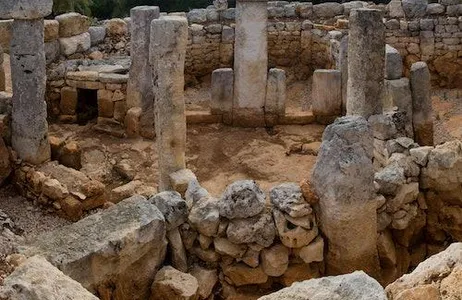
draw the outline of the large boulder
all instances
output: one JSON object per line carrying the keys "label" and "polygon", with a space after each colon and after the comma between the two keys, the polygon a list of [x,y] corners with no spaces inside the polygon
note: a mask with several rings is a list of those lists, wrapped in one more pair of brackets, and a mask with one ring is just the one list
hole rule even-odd
{"label": "large boulder", "polygon": [[111,299],[148,299],[151,284],[154,279],[158,267],[163,263],[167,245],[165,220],[160,211],[142,196],[133,196],[106,210],[92,215],[74,224],[41,235],[34,239],[22,252],[27,256],[42,255],[65,274],[79,282],[92,293],[102,293],[109,295]]}
{"label": "large boulder", "polygon": [[259,298],[259,300],[290,300],[294,299],[301,300],[380,300],[386,300],[387,298],[383,289],[377,281],[361,271],[358,271],[350,274],[332,277],[326,277],[318,279],[313,279],[301,282],[295,282],[292,286],[281,290],[272,294]]}
{"label": "large boulder", "polygon": [[326,128],[323,135],[323,140],[316,164],[312,174],[312,185],[319,198],[319,202],[315,207],[321,230],[327,241],[326,272],[333,275],[347,273],[362,269],[371,275],[378,275],[379,266],[376,242],[377,238],[377,205],[375,200],[376,196],[374,184],[374,168],[372,163],[373,151],[373,136],[371,127],[363,117],[355,116],[349,116],[338,119]]}
{"label": "large boulder", "polygon": [[14,272],[7,277],[4,281],[4,289],[0,288],[0,299],[4,298],[14,300],[56,300],[60,299],[75,300],[97,300],[98,298],[85,289],[81,284],[67,276],[47,261],[42,256],[33,256],[16,268]]}
{"label": "large boulder", "polygon": [[417,266],[413,272],[405,275],[386,287],[388,299],[393,300],[424,299],[428,300],[451,299],[459,299],[462,294],[462,285],[460,284],[462,279],[462,243],[454,243],[444,251],[429,258]]}

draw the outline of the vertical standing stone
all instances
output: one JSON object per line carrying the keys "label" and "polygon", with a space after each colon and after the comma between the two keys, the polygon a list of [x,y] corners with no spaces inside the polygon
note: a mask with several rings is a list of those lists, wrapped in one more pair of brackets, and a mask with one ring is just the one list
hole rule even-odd
{"label": "vertical standing stone", "polygon": [[171,190],[169,175],[174,172],[185,168],[186,126],[185,106],[184,97],[184,68],[188,35],[188,23],[186,18],[171,16],[153,20],[151,26],[150,61],[155,91],[155,119],[158,150],[159,172],[159,191]]}
{"label": "vertical standing stone", "polygon": [[338,59],[338,64],[337,69],[341,71],[342,91],[342,115],[346,115],[347,96],[348,74],[348,35],[346,35],[341,39],[340,43]]}
{"label": "vertical standing stone", "polygon": [[384,99],[383,104],[384,111],[394,111],[397,107],[399,112],[405,112],[406,116],[405,125],[406,136],[412,138],[414,137],[413,128],[413,107],[409,79],[404,77],[403,78],[394,80],[385,80],[385,95]]}
{"label": "vertical standing stone", "polygon": [[[358,270],[362,270],[373,276],[377,276],[380,270],[377,249],[377,203],[375,199],[373,156],[373,134],[368,122],[361,116],[349,116],[337,119],[333,124],[328,126],[323,135],[323,140],[312,176],[312,185],[319,198],[319,202],[315,208],[322,232],[327,241],[326,271],[328,275],[332,275],[348,273]],[[383,73],[383,69],[379,70]]]}
{"label": "vertical standing stone", "polygon": [[342,99],[342,73],[338,70],[316,70],[313,75],[312,94],[312,111],[319,123],[329,123],[333,121],[332,119],[341,115]]}
{"label": "vertical standing stone", "polygon": [[348,53],[348,76],[347,99],[347,115],[359,115],[367,118],[372,115],[382,113],[382,100],[384,80],[385,33],[385,28],[382,19],[382,13],[380,10],[363,8],[361,9],[353,10],[350,15],[350,23]]}
{"label": "vertical standing stone", "polygon": [[210,106],[212,114],[219,114],[223,115],[223,123],[228,125],[232,124],[232,108],[233,104],[234,84],[234,71],[230,68],[223,68],[212,71],[211,96],[211,101]]}
{"label": "vertical standing stone", "polygon": [[430,73],[427,64],[424,62],[416,62],[411,67],[410,76],[413,110],[413,114],[412,116],[415,141],[422,146],[433,146],[433,122],[431,96],[431,88]]}
{"label": "vertical standing stone", "polygon": [[6,87],[5,77],[5,73],[3,65],[4,61],[4,54],[2,46],[0,44],[0,91],[5,91]]}
{"label": "vertical standing stone", "polygon": [[45,99],[46,79],[46,65],[44,45],[44,22],[42,18],[28,20],[22,19],[15,19],[13,24],[10,57],[13,94],[12,105],[12,145],[14,149],[23,160],[31,163],[38,164],[50,159],[50,146],[48,140],[48,136],[47,111]]}
{"label": "vertical standing stone", "polygon": [[286,75],[284,70],[275,68],[269,70],[268,76],[267,91],[265,105],[265,126],[273,126],[278,124],[280,118],[284,117],[285,113],[286,89]]}
{"label": "vertical standing stone", "polygon": [[402,77],[403,71],[403,63],[402,58],[398,50],[388,45],[386,45],[385,64],[385,78],[389,80],[399,79]]}
{"label": "vertical standing stone", "polygon": [[256,127],[265,125],[264,114],[264,108],[265,104],[268,66],[267,41],[267,0],[238,0],[236,4],[235,52],[234,66],[235,80],[233,111],[233,124],[240,126]]}
{"label": "vertical standing stone", "polygon": [[153,138],[155,134],[154,121],[154,96],[153,85],[149,63],[150,28],[152,20],[159,18],[159,8],[152,6],[141,6],[130,9],[132,23],[131,28],[131,62],[129,78],[127,88],[127,109],[135,107],[142,107],[142,113],[140,119],[140,134],[147,138]]}

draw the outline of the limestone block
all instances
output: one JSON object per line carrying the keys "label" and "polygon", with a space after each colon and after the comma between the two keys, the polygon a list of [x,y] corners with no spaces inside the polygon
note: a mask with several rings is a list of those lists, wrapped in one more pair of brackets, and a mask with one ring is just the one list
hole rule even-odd
{"label": "limestone block", "polygon": [[229,219],[247,218],[255,216],[261,213],[265,207],[265,195],[255,181],[247,180],[243,180],[232,183],[228,186],[224,192],[218,203],[220,215]]}
{"label": "limestone block", "polygon": [[367,2],[361,1],[350,1],[352,2],[348,2],[342,3],[343,8],[343,13],[345,16],[349,16],[351,11],[351,10],[365,7],[367,6]]}
{"label": "limestone block", "polygon": [[[382,105],[384,73],[385,39],[385,27],[382,21],[382,12],[378,10],[364,9],[353,10],[350,16],[349,49],[348,50],[348,76],[347,99],[347,115],[360,115],[367,118],[372,114],[382,114]],[[363,59],[367,54],[368,60]]]}
{"label": "limestone block", "polygon": [[388,3],[387,8],[390,18],[403,18],[405,17],[405,13],[403,8],[402,5],[402,0],[393,0]]}
{"label": "limestone block", "polygon": [[267,249],[263,249],[261,253],[261,265],[264,272],[269,276],[278,277],[284,274],[288,267],[289,261],[289,250],[284,246],[280,244],[277,244]]}
{"label": "limestone block", "polygon": [[3,1],[0,5],[0,19],[18,19],[27,20],[40,19],[46,17],[52,13],[53,0],[17,0],[15,1]]}
{"label": "limestone block", "polygon": [[130,137],[134,137],[138,135],[140,131],[140,119],[142,111],[142,109],[138,107],[135,107],[128,110],[126,115],[124,124],[125,124],[127,135]]}
{"label": "limestone block", "polygon": [[87,32],[91,24],[91,20],[87,17],[78,13],[73,12],[56,16],[55,20],[59,22],[59,37],[64,38],[82,34],[83,33]]}
{"label": "limestone block", "polygon": [[59,37],[59,22],[55,20],[45,20],[44,23],[44,41],[47,42],[53,41],[58,39]]}
{"label": "limestone block", "polygon": [[235,33],[234,28],[224,25],[222,31],[222,43],[233,43],[235,38]]}
{"label": "limestone block", "polygon": [[129,34],[128,30],[128,26],[126,22],[122,19],[118,18],[108,20],[105,24],[106,28],[106,32],[108,36],[121,36]]}
{"label": "limestone block", "polygon": [[78,95],[77,94],[77,89],[70,87],[64,87],[61,89],[61,93],[60,110],[61,114],[70,115],[74,115],[76,112]]}
{"label": "limestone block", "polygon": [[206,236],[211,237],[216,235],[219,227],[220,222],[220,218],[217,200],[207,195],[208,196],[200,197],[196,202],[195,200],[188,217],[188,220],[192,227],[197,230],[201,234]]}
{"label": "limestone block", "polygon": [[264,126],[264,113],[263,108],[265,104],[266,95],[268,55],[267,30],[267,21],[268,15],[266,2],[258,1],[238,1],[236,9],[238,12],[236,16],[235,39],[235,49],[234,70],[235,74],[234,89],[233,118],[233,124],[241,126],[255,127]]}
{"label": "limestone block", "polygon": [[99,44],[103,42],[106,36],[106,28],[102,26],[91,26],[90,28],[89,26],[88,32],[90,35],[91,45],[94,46]]}
{"label": "limestone block", "polygon": [[71,300],[97,300],[98,298],[85,289],[81,284],[67,276],[51,264],[44,258],[40,256],[33,256],[18,266],[15,271],[4,280],[4,295],[0,290],[0,297],[8,299],[23,299],[38,300],[61,299],[63,298]]}
{"label": "limestone block", "polygon": [[260,300],[273,300],[296,299],[308,299],[313,300],[332,299],[355,300],[386,300],[387,297],[383,288],[376,280],[366,274],[362,271],[357,271],[350,274],[337,276],[325,277],[318,279],[313,279],[301,282],[296,282],[291,286],[269,295],[260,298]]}
{"label": "limestone block", "polygon": [[93,293],[104,291],[113,299],[148,299],[150,292],[150,286],[156,274],[156,270],[163,262],[167,244],[165,236],[165,221],[159,210],[142,196],[135,196],[105,210],[97,213],[68,226],[63,227],[55,231],[46,233],[36,238],[24,252],[25,256],[42,255],[65,274],[82,284],[84,288]]}
{"label": "limestone block", "polygon": [[112,91],[104,90],[98,90],[97,94],[98,112],[98,116],[100,117],[111,118],[113,117],[114,109],[114,103],[112,100]]}
{"label": "limestone block", "polygon": [[427,0],[402,0],[402,6],[405,13],[406,18],[411,19],[416,18],[420,18],[425,16],[428,2]]}
{"label": "limestone block", "polygon": [[247,251],[247,247],[248,246],[235,244],[229,241],[228,239],[224,238],[215,238],[213,242],[215,251],[221,255],[226,255],[230,256],[234,258],[242,258],[246,252]]}
{"label": "limestone block", "polygon": [[223,120],[225,124],[230,124],[232,120],[233,92],[234,92],[234,71],[230,68],[226,68],[222,69],[218,69],[212,72],[212,85],[210,109],[212,114],[223,114]]}
{"label": "limestone block", "polygon": [[394,80],[385,80],[385,95],[383,103],[383,107],[385,111],[391,111],[395,108],[398,108],[398,111],[405,113],[404,118],[404,124],[406,135],[407,136],[412,138],[414,136],[413,129],[412,121],[413,117],[413,108],[411,91],[410,86],[409,79],[405,78]]}
{"label": "limestone block", "polygon": [[324,257],[324,241],[322,237],[318,236],[315,240],[308,245],[302,248],[300,248],[298,255],[305,263],[319,262],[323,261]]}
{"label": "limestone block", "polygon": [[295,183],[284,183],[271,189],[269,194],[271,203],[273,204],[275,208],[288,214],[293,218],[297,218],[306,216],[312,213],[312,210],[310,206],[303,197],[301,189],[299,185]]}
{"label": "limestone block", "polygon": [[344,7],[339,3],[329,2],[331,3],[324,3],[313,5],[313,11],[315,16],[319,18],[323,18],[327,19],[332,18],[339,15],[342,15]]}
{"label": "limestone block", "polygon": [[167,231],[169,231],[176,228],[185,222],[186,222],[188,215],[188,208],[185,201],[181,198],[181,196],[178,192],[170,191],[166,191],[157,194],[147,199],[158,208],[165,218]]}
{"label": "limestone block", "polygon": [[193,276],[189,274],[183,273],[169,266],[165,266],[156,275],[155,279],[152,285],[152,293],[149,299],[156,300],[171,299],[175,299],[194,300],[198,298],[199,287],[198,280]]}
{"label": "limestone block", "polygon": [[190,182],[197,179],[194,173],[189,169],[183,169],[178,171],[177,171],[169,175],[171,184],[173,189],[174,190],[179,193],[184,197],[185,194]]}
{"label": "limestone block", "polygon": [[205,23],[207,20],[207,14],[206,9],[192,9],[191,11],[187,13],[187,17],[190,24],[193,23]]}
{"label": "limestone block", "polygon": [[228,278],[235,286],[239,286],[257,284],[263,284],[268,280],[268,276],[264,272],[261,266],[255,268],[251,268],[246,265],[242,263],[237,264],[229,265],[223,267],[223,272],[226,278]]}
{"label": "limestone block", "polygon": [[12,127],[12,142],[13,148],[23,160],[36,164],[46,161],[50,158],[50,147],[48,141],[48,134],[47,113],[45,100],[46,78],[46,65],[44,43],[44,23],[42,19],[34,20],[15,20],[13,24],[13,32],[12,36],[10,61],[13,92]]}
{"label": "limestone block", "polygon": [[433,113],[431,99],[431,90],[430,73],[427,64],[424,62],[416,62],[411,67],[410,82],[411,86],[413,109],[413,116],[412,114],[415,140],[421,146],[433,146]]}
{"label": "limestone block", "polygon": [[342,75],[340,70],[317,70],[313,73],[312,94],[312,111],[315,116],[341,116],[342,100]]}
{"label": "limestone block", "polygon": [[442,5],[438,3],[429,3],[427,6],[426,13],[429,15],[436,15],[443,14],[445,11],[445,6]]}
{"label": "limestone block", "polygon": [[61,38],[59,40],[61,48],[61,53],[64,55],[69,56],[75,53],[78,53],[86,51],[91,47],[91,43],[90,34],[86,32],[79,35],[71,36],[73,37]]}
{"label": "limestone block", "polygon": [[188,264],[186,250],[183,243],[178,227],[167,232],[167,237],[171,260],[171,263],[173,267],[182,272],[188,272]]}
{"label": "limestone block", "polygon": [[374,177],[374,168],[372,163],[373,151],[373,133],[368,123],[364,118],[356,116],[338,118],[334,124],[328,126],[324,132],[322,145],[311,177],[313,187],[320,200],[316,208],[317,216],[323,233],[329,246],[325,260],[327,274],[335,274],[349,272],[360,269],[372,274],[378,274],[379,268],[380,270],[376,245],[377,235],[377,219],[375,198]]}
{"label": "limestone block", "polygon": [[392,47],[387,44],[386,46],[385,61],[385,78],[389,80],[398,79],[402,78],[403,72],[403,63],[402,58],[399,52],[399,51]]}
{"label": "limestone block", "polygon": [[267,213],[262,213],[261,215],[245,219],[235,219],[231,220],[228,226],[226,233],[229,240],[234,243],[237,244],[256,243],[261,246],[265,247],[269,247],[273,243],[276,233],[276,232],[271,214]]}
{"label": "limestone block", "polygon": [[154,84],[155,88],[155,114],[156,134],[159,157],[159,188],[161,191],[171,189],[169,175],[174,172],[185,168],[186,126],[186,121],[184,95],[184,68],[188,35],[187,19],[180,17],[165,17],[165,18],[153,20],[151,24],[150,62],[155,80]]}
{"label": "limestone block", "polygon": [[199,287],[198,291],[199,295],[202,299],[206,299],[210,296],[212,292],[214,287],[218,280],[217,271],[214,269],[206,269],[201,267],[195,264],[190,272],[191,276],[192,274],[198,281]]}
{"label": "limestone block", "polygon": [[279,117],[285,116],[286,90],[286,76],[285,71],[280,69],[273,68],[269,70],[268,77],[266,96],[265,105],[265,120],[266,126],[273,126],[278,124]]}
{"label": "limestone block", "polygon": [[9,48],[11,39],[12,29],[13,20],[0,20],[0,46],[5,50],[3,51],[9,52]]}
{"label": "limestone block", "polygon": [[319,232],[317,227],[314,221],[312,223],[308,217],[304,220],[308,222],[310,226],[301,226],[300,222],[298,225],[293,223],[294,219],[290,218],[290,216],[284,214],[280,211],[274,208],[273,213],[274,220],[279,238],[284,245],[289,248],[300,248],[306,246],[315,239]]}

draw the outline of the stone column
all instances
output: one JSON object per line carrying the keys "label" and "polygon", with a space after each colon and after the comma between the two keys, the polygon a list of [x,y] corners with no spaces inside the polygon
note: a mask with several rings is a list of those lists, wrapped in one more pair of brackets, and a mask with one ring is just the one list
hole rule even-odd
{"label": "stone column", "polygon": [[411,66],[410,75],[410,83],[411,87],[413,111],[412,116],[415,141],[422,146],[433,146],[433,113],[431,99],[431,88],[430,73],[427,64],[424,62],[416,62]]}
{"label": "stone column", "polygon": [[315,208],[322,232],[327,242],[327,254],[325,258],[327,275],[334,275],[348,273],[358,270],[362,270],[373,276],[378,276],[380,271],[377,249],[377,204],[375,200],[374,171],[372,160],[373,156],[373,134],[369,124],[362,116],[348,116],[337,119],[333,124],[328,126],[323,135],[323,140],[312,175],[312,187],[320,199]]}
{"label": "stone column", "polygon": [[4,91],[6,90],[5,73],[3,65],[4,61],[4,52],[2,47],[0,44],[0,91]]}
{"label": "stone column", "polygon": [[342,75],[340,70],[316,70],[313,75],[312,88],[312,110],[317,121],[323,124],[331,123],[335,118],[341,115],[342,101]]}
{"label": "stone column", "polygon": [[269,70],[268,76],[267,91],[265,105],[265,126],[273,126],[279,124],[279,119],[285,117],[286,87],[286,74],[284,70],[275,68]]}
{"label": "stone column", "polygon": [[128,83],[127,86],[127,110],[134,107],[142,107],[142,113],[140,119],[140,134],[147,138],[154,138],[155,134],[154,121],[154,95],[153,86],[149,61],[150,30],[152,20],[159,18],[159,7],[151,6],[140,6],[131,9],[131,49],[130,51],[131,63]]}
{"label": "stone column", "polygon": [[174,172],[185,168],[186,126],[185,106],[184,97],[184,70],[188,32],[188,23],[185,17],[169,16],[153,20],[151,26],[150,61],[155,93],[155,113],[156,135],[158,152],[159,170],[159,191],[171,190],[169,175]]}
{"label": "stone column", "polygon": [[24,0],[22,1],[1,1],[0,6],[0,18],[13,18],[12,35],[10,54],[11,72],[13,93],[12,104],[12,144],[13,148],[23,160],[34,164],[38,164],[50,159],[50,146],[48,140],[47,110],[45,101],[46,79],[46,65],[44,43],[44,16],[51,15],[53,0]]}
{"label": "stone column", "polygon": [[232,124],[232,111],[234,88],[234,74],[233,69],[229,68],[223,68],[212,71],[211,96],[211,101],[210,106],[212,114],[219,114],[223,115],[223,123],[228,125]]}
{"label": "stone column", "polygon": [[266,92],[268,65],[267,42],[267,0],[238,0],[236,4],[235,52],[234,65],[235,79],[233,111],[233,124],[238,126],[257,127],[265,125],[264,110]]}
{"label": "stone column", "polygon": [[367,118],[372,115],[382,113],[382,100],[384,81],[385,32],[385,27],[382,21],[383,16],[381,10],[371,9],[358,9],[351,12],[349,25],[348,68],[347,107],[347,115],[359,115]]}
{"label": "stone column", "polygon": [[340,42],[338,62],[339,62],[337,68],[341,72],[342,90],[342,115],[346,115],[347,96],[348,74],[348,35],[347,35],[342,38]]}

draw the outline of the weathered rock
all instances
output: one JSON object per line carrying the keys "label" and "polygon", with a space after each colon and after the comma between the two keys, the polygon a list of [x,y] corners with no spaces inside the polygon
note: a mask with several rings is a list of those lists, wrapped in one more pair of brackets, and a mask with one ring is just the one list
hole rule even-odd
{"label": "weathered rock", "polygon": [[271,189],[270,194],[270,199],[272,204],[278,209],[288,214],[292,217],[296,218],[303,217],[307,215],[312,213],[312,209],[308,203],[304,199],[301,189],[299,185],[295,183],[284,183]]}
{"label": "weathered rock", "polygon": [[269,276],[278,277],[282,275],[287,270],[289,262],[289,250],[284,246],[280,244],[276,244],[270,248],[263,249],[261,253],[261,265],[265,273]]}
{"label": "weathered rock", "polygon": [[15,271],[4,280],[4,288],[3,293],[0,287],[0,297],[7,299],[49,300],[54,299],[83,300],[97,300],[98,298],[85,289],[81,284],[68,277],[52,265],[41,256],[33,256],[17,267]]}
{"label": "weathered rock", "polygon": [[234,92],[234,74],[233,69],[229,68],[223,68],[212,71],[211,95],[211,99],[210,108],[212,114],[223,114],[223,122],[226,124],[232,124],[232,111]]}
{"label": "weathered rock", "polygon": [[313,5],[313,12],[316,17],[329,19],[342,14],[343,12],[343,6],[339,3],[329,2],[331,3],[323,3],[315,5]]}
{"label": "weathered rock", "polygon": [[183,196],[184,196],[188,188],[190,182],[197,179],[195,175],[191,170],[187,169],[184,169],[177,171],[169,175],[172,188]]}
{"label": "weathered rock", "polygon": [[201,198],[193,205],[189,214],[188,219],[189,223],[200,233],[206,236],[212,237],[216,235],[217,233],[220,222],[220,218],[218,206],[218,201],[214,198],[208,196]]}
{"label": "weathered rock", "polygon": [[404,124],[404,128],[407,136],[413,138],[413,130],[412,121],[413,109],[411,91],[410,86],[409,79],[405,78],[393,80],[385,80],[385,97],[383,103],[383,107],[385,111],[393,111],[397,107],[399,112],[405,112]]}
{"label": "weathered rock", "polygon": [[3,1],[0,5],[0,19],[19,19],[26,20],[41,19],[51,14],[52,12],[53,0],[19,0],[17,1]]}
{"label": "weathered rock", "polygon": [[381,114],[377,115],[373,115],[369,117],[368,121],[372,128],[374,138],[382,140],[386,140],[396,138],[398,131],[392,119],[389,115]]}
{"label": "weathered rock", "polygon": [[189,274],[193,275],[197,279],[199,287],[198,290],[199,296],[203,299],[207,299],[212,293],[214,287],[218,280],[217,271],[214,269],[206,269],[201,267],[195,264]]}
{"label": "weathered rock", "polygon": [[176,17],[163,17],[165,18],[153,20],[151,24],[150,61],[153,73],[155,92],[155,113],[156,134],[159,157],[159,190],[162,191],[171,189],[169,175],[174,172],[185,168],[186,126],[185,106],[184,97],[184,67],[188,34],[188,26],[186,18]]}
{"label": "weathered rock", "polygon": [[167,243],[165,237],[165,221],[160,211],[143,197],[139,196],[134,196],[104,211],[92,215],[76,223],[42,235],[33,240],[23,252],[26,256],[42,255],[65,274],[81,283],[85,288],[94,293],[100,290],[106,290],[110,297],[114,299],[147,299],[150,292],[150,287],[156,272],[156,268],[160,266],[164,259]]}
{"label": "weathered rock", "polygon": [[281,241],[286,247],[293,248],[299,248],[308,245],[311,241],[315,239],[318,234],[318,228],[313,221],[313,226],[307,229],[302,226],[297,225],[289,221],[287,217],[281,212],[277,210],[273,210],[273,215],[278,235]]}
{"label": "weathered rock", "polygon": [[214,242],[214,247],[216,252],[222,255],[226,255],[230,256],[234,258],[242,258],[245,253],[247,249],[246,245],[241,245],[235,244],[231,242],[225,238],[215,238],[213,244]]}
{"label": "weathered rock", "polygon": [[199,287],[198,280],[193,276],[189,274],[183,273],[169,266],[164,267],[156,274],[155,279],[152,285],[152,289],[151,300],[179,299],[188,300],[194,300],[198,299],[198,291]]}
{"label": "weathered rock", "polygon": [[265,195],[255,181],[247,180],[243,180],[232,183],[228,186],[224,192],[218,203],[220,212],[220,215],[229,219],[246,218],[255,216],[262,212],[265,206]]}
{"label": "weathered rock", "polygon": [[462,260],[462,243],[453,243],[446,250],[431,257],[417,266],[413,272],[405,275],[386,287],[386,291],[389,299],[395,300],[414,299],[456,299],[461,296],[462,290],[460,284]]}
{"label": "weathered rock", "polygon": [[108,37],[109,36],[120,36],[128,34],[128,26],[126,22],[122,19],[118,18],[108,20],[105,24]]}
{"label": "weathered rock", "polygon": [[429,154],[433,149],[433,147],[429,146],[425,146],[421,147],[410,149],[410,154],[414,162],[421,166],[425,167],[427,164]]}
{"label": "weathered rock", "polygon": [[395,195],[398,188],[406,182],[406,178],[404,175],[404,169],[400,167],[396,166],[388,166],[375,174],[374,179],[377,183],[379,187],[378,192],[385,195]]}
{"label": "weathered rock", "polygon": [[328,116],[332,117],[341,115],[342,101],[342,84],[341,71],[337,70],[317,70],[313,73],[312,102],[312,108],[314,116]]}
{"label": "weathered rock", "polygon": [[319,279],[315,279],[294,283],[291,287],[283,289],[275,293],[259,298],[259,300],[287,300],[291,299],[310,300],[340,299],[345,300],[386,300],[387,298],[383,289],[378,282],[361,271],[357,271],[350,274],[338,276],[326,277]]}
{"label": "weathered rock", "polygon": [[316,207],[317,216],[328,245],[327,255],[325,259],[327,274],[337,274],[362,269],[375,276],[379,269],[376,245],[377,235],[377,220],[374,183],[374,169],[372,164],[373,146],[372,131],[367,121],[363,117],[351,116],[337,119],[334,124],[328,126],[324,132],[322,145],[311,177],[314,188],[320,199]]}
{"label": "weathered rock", "polygon": [[[351,12],[349,26],[348,71],[347,108],[347,115],[360,115],[366,118],[372,115],[382,113],[382,103],[384,79],[385,32],[385,27],[382,21],[382,12],[378,10],[361,8]],[[366,54],[370,58],[366,61],[363,59]]]}
{"label": "weathered rock", "polygon": [[242,263],[237,264],[224,266],[222,267],[224,275],[236,286],[250,285],[255,284],[263,284],[268,280],[268,276],[264,272],[261,266],[255,268],[251,268],[246,265]]}
{"label": "weathered rock", "polygon": [[393,0],[388,3],[387,7],[389,14],[389,16],[392,18],[401,18],[405,17],[405,14],[402,5],[402,1],[400,0]]}
{"label": "weathered rock", "polygon": [[59,37],[59,22],[55,20],[45,20],[44,23],[44,41],[47,42],[53,41],[58,39]]}
{"label": "weathered rock", "polygon": [[386,46],[385,61],[385,78],[389,80],[399,79],[402,77],[403,71],[403,62],[400,54],[397,49],[394,48],[387,44]]}
{"label": "weathered rock", "polygon": [[150,198],[149,197],[149,201],[157,207],[161,212],[164,216],[167,226],[167,231],[175,228],[179,226],[187,220],[188,216],[188,210],[185,199],[184,201],[178,192],[169,191],[165,191],[157,194]]}
{"label": "weathered rock", "polygon": [[232,242],[236,244],[240,244],[255,243],[264,247],[269,247],[273,243],[276,233],[276,232],[271,214],[267,213],[263,213],[261,214],[250,218],[244,219],[235,219],[231,220],[226,231],[228,239]]}
{"label": "weathered rock", "polygon": [[322,237],[318,236],[315,240],[308,245],[299,249],[298,255],[304,262],[308,264],[314,262],[319,262],[323,261],[324,257],[324,241]]}
{"label": "weathered rock", "polygon": [[87,32],[91,24],[91,20],[87,17],[78,13],[73,12],[60,15],[55,18],[59,23],[59,36],[62,38],[69,37],[81,34]]}
{"label": "weathered rock", "polygon": [[182,272],[188,272],[188,265],[186,251],[178,228],[174,228],[167,232],[167,238],[169,245],[170,252],[171,256],[172,266],[178,270]]}
{"label": "weathered rock", "polygon": [[285,273],[280,277],[280,282],[286,287],[290,286],[296,282],[300,282],[311,279],[315,278],[320,277],[320,273],[318,268],[314,266],[308,264],[300,263],[291,263]]}
{"label": "weathered rock", "polygon": [[428,2],[427,0],[402,0],[402,5],[406,18],[411,19],[416,18],[420,18],[425,16]]}
{"label": "weathered rock", "polygon": [[64,55],[69,56],[75,53],[78,53],[86,51],[91,48],[91,42],[90,33],[86,32],[79,35],[73,36],[66,38],[60,38],[59,40],[61,49],[61,53]]}
{"label": "weathered rock", "polygon": [[201,187],[199,183],[196,178],[196,180],[192,180],[188,183],[188,187],[185,193],[185,198],[189,207],[191,207],[197,202],[201,199],[205,197],[209,197],[210,196],[207,190]]}
{"label": "weathered rock", "polygon": [[88,32],[90,35],[91,45],[93,46],[97,45],[102,42],[103,42],[105,37],[106,37],[106,28],[102,26],[91,26],[90,28],[89,26]]}

